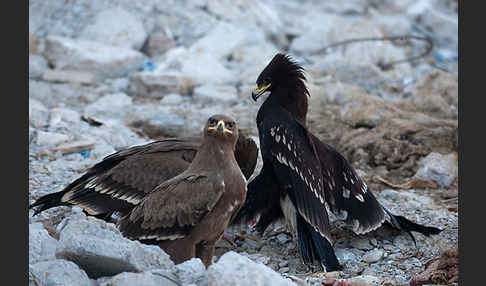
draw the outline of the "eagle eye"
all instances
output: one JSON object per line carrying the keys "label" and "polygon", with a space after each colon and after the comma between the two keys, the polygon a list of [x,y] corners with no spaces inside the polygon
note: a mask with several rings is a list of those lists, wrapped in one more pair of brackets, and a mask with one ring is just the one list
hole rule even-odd
{"label": "eagle eye", "polygon": [[228,122],[227,121],[226,125],[228,128],[229,129],[233,129],[234,125],[234,122],[230,122],[232,121]]}
{"label": "eagle eye", "polygon": [[209,121],[209,125],[215,125],[217,122],[217,120],[213,118],[210,118]]}

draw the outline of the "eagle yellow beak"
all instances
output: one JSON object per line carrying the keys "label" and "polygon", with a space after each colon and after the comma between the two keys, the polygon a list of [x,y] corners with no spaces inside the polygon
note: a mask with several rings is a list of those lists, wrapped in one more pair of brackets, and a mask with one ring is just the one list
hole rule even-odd
{"label": "eagle yellow beak", "polygon": [[271,85],[271,83],[269,83],[269,84],[262,87],[258,87],[256,84],[252,92],[252,98],[255,102]]}
{"label": "eagle yellow beak", "polygon": [[219,120],[216,126],[210,127],[208,127],[208,130],[217,130],[219,132],[233,134],[233,131],[230,130],[225,127],[225,124],[223,120]]}

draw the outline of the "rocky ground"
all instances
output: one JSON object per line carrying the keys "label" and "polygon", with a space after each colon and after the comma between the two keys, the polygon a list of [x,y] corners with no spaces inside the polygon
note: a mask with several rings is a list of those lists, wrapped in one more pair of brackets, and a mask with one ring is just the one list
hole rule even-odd
{"label": "rocky ground", "polygon": [[[43,195],[60,190],[105,156],[125,147],[148,142],[154,138],[200,134],[205,120],[214,113],[226,113],[237,118],[242,130],[257,140],[256,113],[262,101],[255,103],[250,99],[250,92],[259,73],[277,51],[287,52],[305,66],[311,93],[308,122],[311,131],[341,152],[355,167],[385,207],[414,221],[444,229],[440,235],[428,238],[416,233],[417,248],[408,236],[383,227],[367,235],[357,236],[337,221],[332,223],[336,254],[346,269],[339,273],[312,272],[302,265],[293,239],[281,223],[273,225],[260,240],[220,241],[214,265],[206,271],[197,258],[176,267],[161,250],[123,238],[113,225],[83,215],[78,208],[58,207],[34,217],[29,212],[29,285],[229,285],[237,283],[241,285],[328,285],[334,279],[347,279],[351,285],[407,285],[413,276],[424,271],[427,262],[440,256],[445,250],[457,248],[458,230],[458,89],[457,56],[458,33],[457,1],[436,0],[278,1],[201,0],[195,1],[83,1],[46,1],[30,0],[29,9],[29,203]],[[354,38],[405,35],[430,36],[434,47],[426,57],[393,65],[387,64],[420,54],[428,47],[424,41],[383,41],[359,42],[323,49],[333,43]],[[229,229],[228,234],[245,233],[251,230],[242,227]],[[447,277],[422,283],[448,284]]]}

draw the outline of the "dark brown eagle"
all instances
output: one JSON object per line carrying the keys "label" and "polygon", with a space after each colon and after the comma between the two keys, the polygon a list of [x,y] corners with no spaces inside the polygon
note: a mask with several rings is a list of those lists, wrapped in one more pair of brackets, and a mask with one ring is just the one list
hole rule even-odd
{"label": "dark brown eagle", "polygon": [[238,136],[238,130],[235,122],[232,118],[222,115],[215,115],[209,118],[204,129],[204,138],[193,161],[184,172],[160,184],[142,199],[133,209],[130,213],[122,217],[116,224],[125,237],[151,243],[156,243],[170,255],[172,260],[177,264],[198,256],[207,268],[212,262],[215,243],[221,238],[226,228],[246,199],[246,180],[239,167],[234,155],[234,150]]}
{"label": "dark brown eagle", "polygon": [[387,220],[395,228],[408,232],[415,241],[410,231],[417,231],[427,236],[441,232],[437,228],[418,225],[401,216],[393,215],[378,202],[365,183],[356,173],[346,159],[333,148],[322,142],[307,129],[306,124],[309,91],[306,86],[303,68],[286,55],[277,54],[259,75],[256,86],[252,93],[252,97],[255,101],[266,91],[271,93],[261,106],[256,118],[263,161],[263,169],[249,184],[246,202],[236,217],[235,222],[253,220],[259,216],[256,228],[261,234],[274,221],[283,217],[297,235],[299,251],[305,264],[309,265],[315,261],[326,267],[327,272],[342,269],[333,251],[327,208],[344,221],[358,234],[363,234],[378,228]]}
{"label": "dark brown eagle", "polygon": [[[203,137],[180,137],[160,140],[119,151],[108,156],[88,170],[85,174],[68,185],[61,191],[43,196],[34,202],[29,208],[35,208],[34,215],[53,207],[75,205],[81,207],[87,215],[91,215],[109,221],[114,221],[112,214],[120,216],[128,213],[151,191],[157,186],[168,179],[172,178],[186,170],[195,157],[202,142]],[[238,137],[234,154],[241,170],[247,179],[252,175],[256,165],[258,156],[258,149],[254,141],[240,133]]]}

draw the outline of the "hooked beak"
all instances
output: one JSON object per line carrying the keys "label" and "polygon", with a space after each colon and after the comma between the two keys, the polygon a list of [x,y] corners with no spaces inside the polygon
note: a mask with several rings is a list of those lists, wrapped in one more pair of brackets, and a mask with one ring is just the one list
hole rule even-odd
{"label": "hooked beak", "polygon": [[271,85],[271,83],[270,83],[267,85],[262,87],[258,87],[256,84],[252,92],[252,98],[254,101],[258,101],[257,100],[264,92],[268,90],[268,89]]}
{"label": "hooked beak", "polygon": [[219,120],[216,126],[210,127],[208,127],[208,130],[215,130],[221,133],[226,133],[233,134],[233,132],[225,127],[225,124],[223,120]]}

